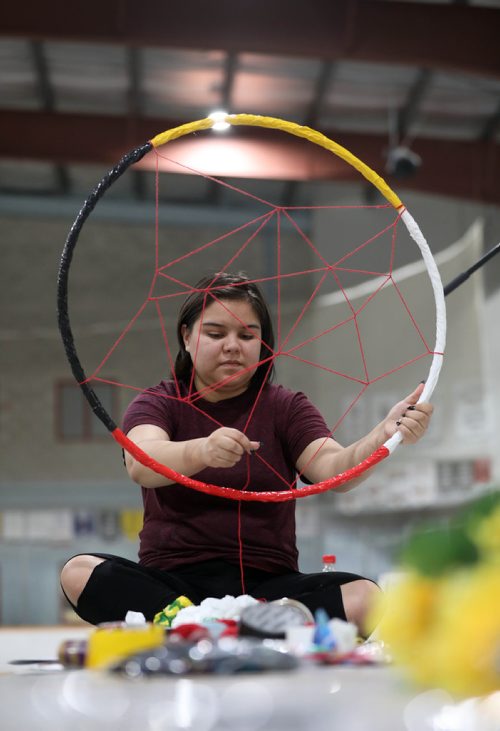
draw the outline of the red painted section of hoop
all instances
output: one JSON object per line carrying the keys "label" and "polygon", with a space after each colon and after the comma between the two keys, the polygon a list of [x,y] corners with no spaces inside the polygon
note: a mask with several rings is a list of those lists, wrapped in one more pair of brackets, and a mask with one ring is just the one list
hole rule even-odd
{"label": "red painted section of hoop", "polygon": [[386,458],[390,453],[387,447],[381,446],[367,458],[354,467],[343,472],[325,481],[306,486],[302,488],[279,491],[243,491],[232,488],[208,484],[183,475],[159,463],[148,455],[126,436],[121,429],[117,428],[112,433],[113,437],[123,448],[143,465],[164,476],[168,479],[192,489],[214,496],[241,501],[281,502],[321,493],[339,487],[360,476],[366,471]]}

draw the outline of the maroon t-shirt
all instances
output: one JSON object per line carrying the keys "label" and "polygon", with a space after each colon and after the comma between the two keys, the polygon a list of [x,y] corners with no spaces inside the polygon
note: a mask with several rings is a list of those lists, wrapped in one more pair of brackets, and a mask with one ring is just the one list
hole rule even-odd
{"label": "maroon t-shirt", "polygon": [[[186,402],[187,388],[180,383],[180,400],[173,381],[163,381],[135,398],[126,411],[123,426],[125,434],[137,425],[152,424],[164,429],[172,441],[182,441],[206,436],[221,426],[233,427],[245,433],[249,439],[262,442],[260,449],[252,455],[244,455],[238,464],[231,468],[207,468],[192,476],[198,480],[213,484],[255,491],[271,491],[287,489],[296,477],[295,463],[302,452],[314,439],[327,437],[330,432],[322,416],[302,392],[294,392],[280,385],[265,385],[254,409],[256,393],[252,388],[238,396],[214,403],[198,398],[193,405]],[[157,488],[142,488],[144,507],[144,524],[140,536],[139,560],[145,565],[171,569],[181,565],[216,558],[239,563],[238,524],[238,501],[207,495],[178,484],[172,484]],[[241,534],[244,564],[272,572],[298,569],[295,531],[295,501],[276,503],[251,501],[241,503]]]}

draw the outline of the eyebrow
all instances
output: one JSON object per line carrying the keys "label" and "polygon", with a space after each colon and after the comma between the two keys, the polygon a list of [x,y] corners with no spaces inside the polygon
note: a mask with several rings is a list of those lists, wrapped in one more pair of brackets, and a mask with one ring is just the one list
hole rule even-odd
{"label": "eyebrow", "polygon": [[[227,325],[219,322],[205,321],[202,323],[202,327],[216,327],[223,328]],[[246,329],[251,329],[260,330],[261,326],[258,324],[248,324],[238,323],[238,325]]]}

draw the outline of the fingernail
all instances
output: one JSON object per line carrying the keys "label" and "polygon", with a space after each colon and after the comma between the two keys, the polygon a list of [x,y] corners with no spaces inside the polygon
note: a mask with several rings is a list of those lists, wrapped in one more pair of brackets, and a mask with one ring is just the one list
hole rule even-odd
{"label": "fingernail", "polygon": [[425,384],[426,382],[427,381],[424,380],[420,381],[420,384]]}

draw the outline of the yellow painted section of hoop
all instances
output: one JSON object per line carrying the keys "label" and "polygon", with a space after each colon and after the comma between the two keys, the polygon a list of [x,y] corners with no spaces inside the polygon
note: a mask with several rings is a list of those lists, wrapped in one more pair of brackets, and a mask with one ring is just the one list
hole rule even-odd
{"label": "yellow painted section of hoop", "polygon": [[[295,123],[271,117],[246,114],[226,115],[223,121],[235,126],[255,126],[276,129],[305,139],[328,150],[352,166],[371,183],[375,186],[384,197],[394,208],[399,209],[404,207],[402,201],[379,175],[348,150],[324,135],[306,126],[302,126]],[[191,133],[211,128],[215,123],[214,119],[210,117],[182,125],[159,134],[151,140],[151,144],[156,148],[181,137]]]}

